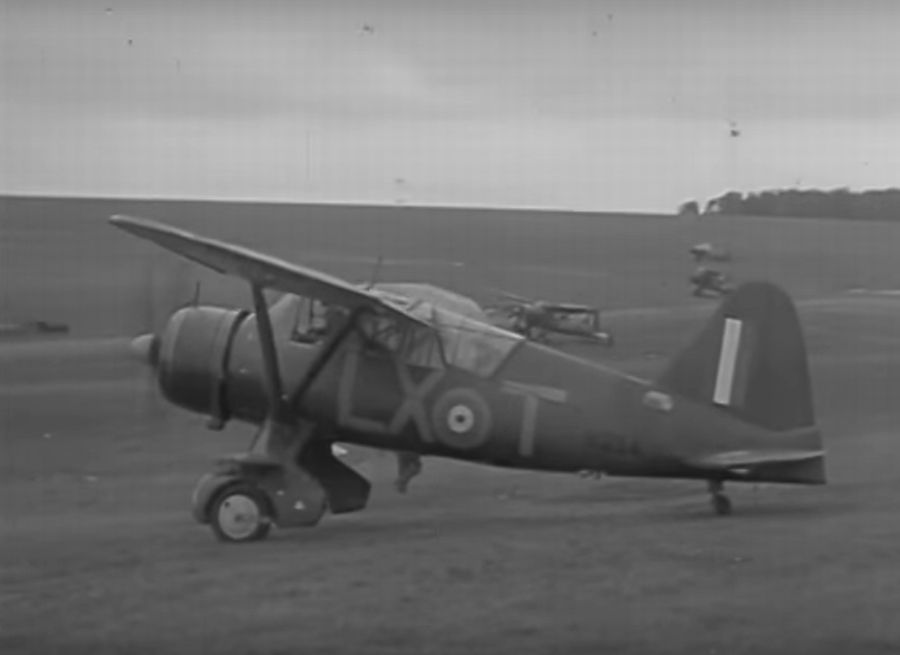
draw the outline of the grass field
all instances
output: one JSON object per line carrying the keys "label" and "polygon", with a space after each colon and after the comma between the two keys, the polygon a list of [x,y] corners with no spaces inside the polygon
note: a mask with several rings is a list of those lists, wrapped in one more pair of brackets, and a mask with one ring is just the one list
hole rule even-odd
{"label": "grass field", "polygon": [[[35,318],[71,322],[74,333],[65,339],[3,341],[0,353],[0,653],[221,653],[896,653],[900,648],[900,520],[900,406],[900,296],[846,292],[852,288],[900,289],[900,228],[882,223],[672,218],[404,209],[373,213],[347,208],[5,198],[1,217],[2,321]],[[768,277],[785,284],[798,298],[811,357],[817,410],[829,450],[827,487],[730,486],[737,513],[727,520],[710,516],[703,486],[694,483],[580,478],[491,469],[432,459],[407,496],[393,494],[391,457],[354,450],[356,465],[376,483],[367,512],[327,519],[315,530],[278,533],[266,543],[224,548],[189,517],[189,491],[213,456],[245,446],[250,428],[232,425],[223,433],[207,433],[200,420],[156,403],[143,373],[125,357],[128,336],[161,317],[172,297],[191,293],[195,273],[102,224],[106,214],[136,212],[260,247],[330,271],[365,278],[377,251],[396,261],[387,268],[389,278],[426,279],[476,294],[488,286],[604,304],[619,342],[613,351],[567,346],[640,375],[652,375],[697,329],[714,305],[688,297],[683,280],[692,268],[685,249],[697,240],[713,240],[736,251],[736,277]],[[241,289],[204,275],[204,296],[240,298]]]}
{"label": "grass field", "polygon": [[0,264],[5,281],[0,296],[0,321],[42,318],[69,322],[78,336],[109,336],[136,332],[150,321],[160,321],[172,305],[191,300],[196,279],[202,279],[203,299],[248,302],[244,285],[198,270],[105,224],[109,214],[129,213],[165,221],[212,236],[230,239],[352,279],[368,279],[378,254],[384,256],[383,279],[398,280],[423,277],[481,299],[492,286],[528,295],[594,303],[603,307],[670,306],[683,303],[686,277],[694,270],[686,251],[695,242],[710,240],[735,252],[736,260],[728,269],[737,279],[774,278],[800,297],[820,296],[856,287],[900,286],[896,254],[900,249],[900,230],[891,223],[714,217],[686,218],[613,214],[311,205],[0,197]]}

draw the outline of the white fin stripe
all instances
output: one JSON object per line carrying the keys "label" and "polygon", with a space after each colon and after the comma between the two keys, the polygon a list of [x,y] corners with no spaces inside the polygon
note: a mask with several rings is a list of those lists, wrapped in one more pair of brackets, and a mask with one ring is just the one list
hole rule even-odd
{"label": "white fin stripe", "polygon": [[725,321],[713,399],[716,404],[727,405],[731,404],[735,371],[742,327],[742,321],[726,317]]}

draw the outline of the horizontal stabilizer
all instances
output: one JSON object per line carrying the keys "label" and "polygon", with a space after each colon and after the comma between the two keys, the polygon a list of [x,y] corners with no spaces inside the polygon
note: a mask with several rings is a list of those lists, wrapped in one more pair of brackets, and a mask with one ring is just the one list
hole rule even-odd
{"label": "horizontal stabilizer", "polygon": [[769,446],[719,452],[704,455],[690,459],[687,463],[692,467],[722,474],[728,474],[750,479],[764,479],[768,481],[807,484],[824,484],[826,480],[824,465],[826,452],[822,447],[821,436],[817,428],[812,426],[804,428],[783,431],[774,435]]}
{"label": "horizontal stabilizer", "polygon": [[826,455],[824,450],[809,451],[789,450],[758,450],[754,451],[732,451],[703,457],[689,462],[694,466],[714,470],[729,470],[739,468],[751,468],[765,465],[794,463],[820,459]]}

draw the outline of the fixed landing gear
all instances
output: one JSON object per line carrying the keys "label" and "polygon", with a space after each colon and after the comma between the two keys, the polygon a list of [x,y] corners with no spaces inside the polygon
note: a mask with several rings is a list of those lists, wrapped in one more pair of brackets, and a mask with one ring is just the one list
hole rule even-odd
{"label": "fixed landing gear", "polygon": [[708,485],[711,505],[716,515],[721,516],[727,516],[732,514],[732,504],[729,498],[724,492],[724,483],[720,480],[709,480]]}
{"label": "fixed landing gear", "polygon": [[199,523],[209,525],[217,540],[228,543],[246,543],[265,539],[273,527],[283,528],[316,525],[327,509],[326,494],[319,484],[302,470],[288,464],[247,453],[223,457],[216,470],[203,476],[196,485],[192,500],[194,517]]}
{"label": "fixed landing gear", "polygon": [[316,526],[325,513],[339,514],[359,511],[367,505],[371,486],[368,480],[336,458],[329,440],[313,435],[314,426],[299,430],[289,426],[270,425],[263,428],[249,451],[220,458],[214,471],[203,476],[196,485],[192,499],[194,518],[200,523],[209,525],[218,540],[230,543],[243,543],[265,539],[273,526],[279,529]]}
{"label": "fixed landing gear", "polygon": [[241,483],[225,488],[213,501],[209,519],[211,527],[216,537],[222,542],[243,543],[264,539],[268,535],[272,524],[271,507],[265,493],[258,488],[249,484]]}

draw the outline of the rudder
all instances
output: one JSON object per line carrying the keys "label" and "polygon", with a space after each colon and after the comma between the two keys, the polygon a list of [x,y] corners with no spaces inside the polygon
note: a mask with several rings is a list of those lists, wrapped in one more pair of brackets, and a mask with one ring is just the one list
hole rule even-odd
{"label": "rudder", "polygon": [[769,282],[750,282],[742,285],[726,298],[692,343],[677,355],[657,381],[660,387],[697,401],[715,405],[749,422],[773,431],[784,431],[813,426],[815,422],[811,384],[805,343],[795,305],[785,291]]}

